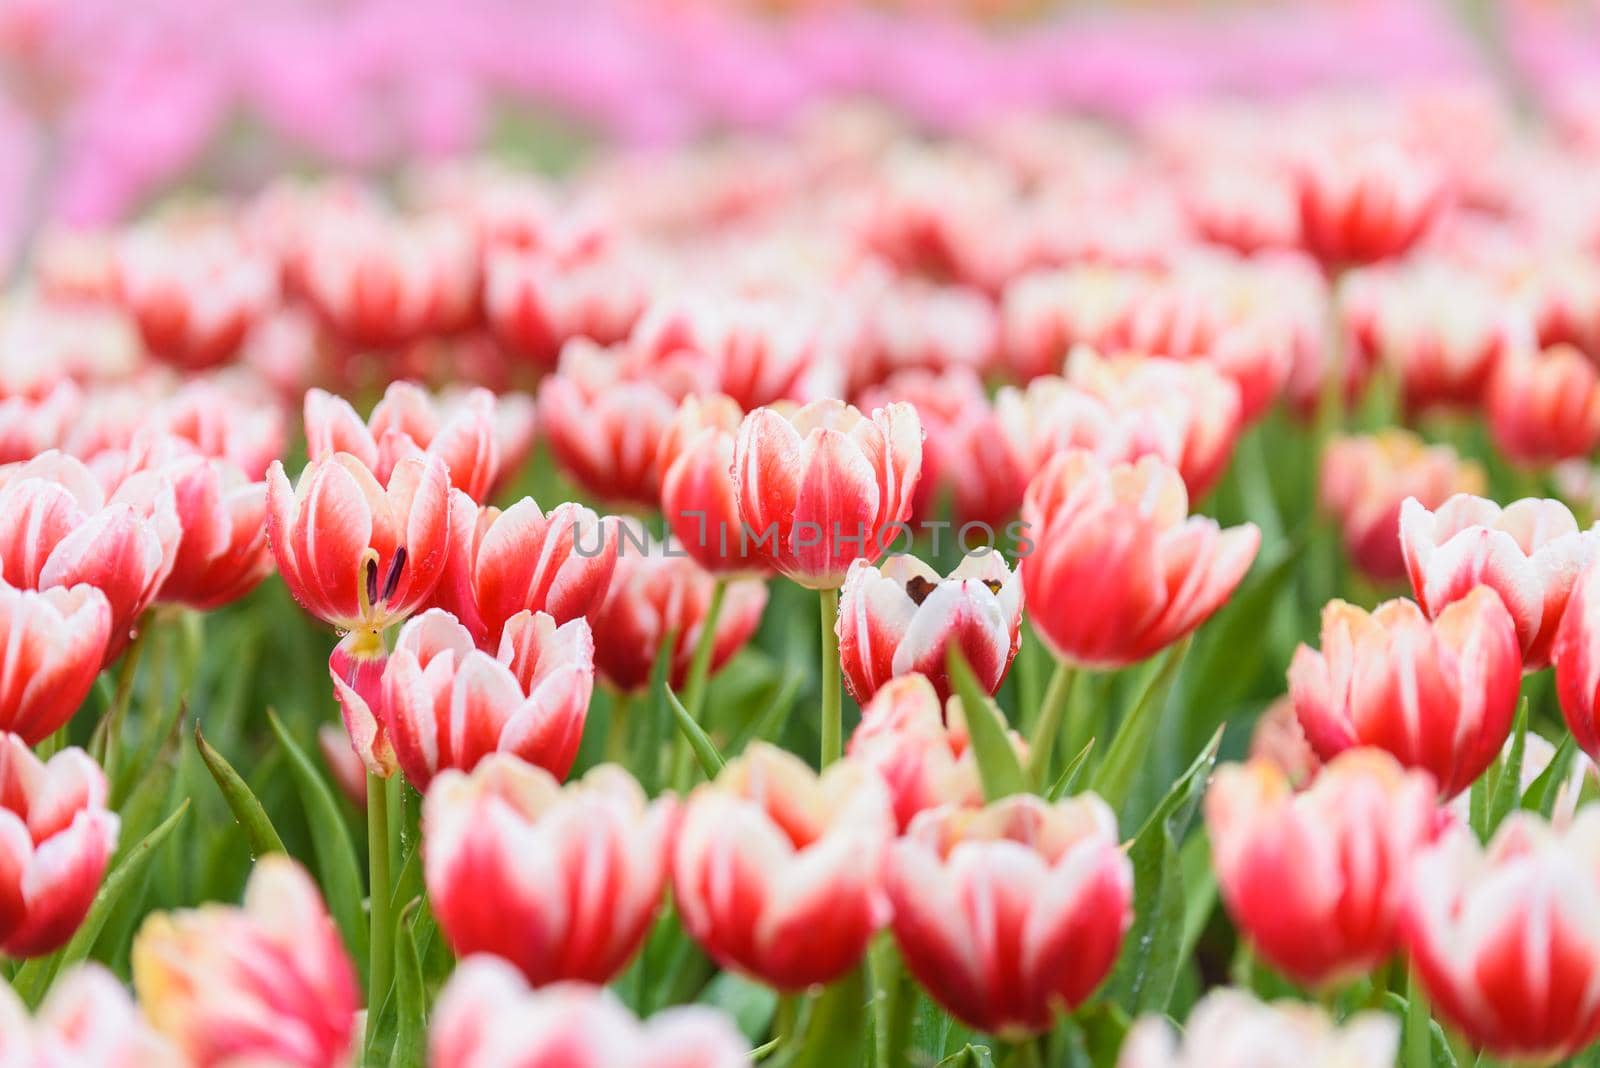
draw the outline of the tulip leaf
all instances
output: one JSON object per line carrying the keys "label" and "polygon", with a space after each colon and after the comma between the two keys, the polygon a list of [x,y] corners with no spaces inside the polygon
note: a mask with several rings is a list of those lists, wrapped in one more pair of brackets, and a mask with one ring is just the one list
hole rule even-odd
{"label": "tulip leaf", "polygon": [[679,728],[708,779],[715,779],[727,762],[712,741],[671,688],[667,686],[665,690],[666,697]]}
{"label": "tulip leaf", "polygon": [[1576,740],[1572,734],[1566,732],[1547,767],[1534,779],[1521,799],[1521,809],[1539,813],[1548,820],[1552,812],[1562,786],[1569,772],[1576,748]]}
{"label": "tulip leaf", "polygon": [[1186,832],[1217,758],[1222,736],[1221,728],[1158,804],[1127,850],[1134,869],[1134,922],[1125,939],[1121,955],[1108,986],[1108,996],[1129,1013],[1161,1013],[1167,1010],[1182,962],[1191,906],[1185,891],[1184,864],[1178,844]]}
{"label": "tulip leaf", "polygon": [[269,853],[282,853],[286,851],[281,839],[261,803],[249,786],[220,752],[207,743],[197,721],[194,736],[197,749],[237,821],[244,830],[248,839],[252,858]]}
{"label": "tulip leaf", "polygon": [[25,962],[14,978],[13,986],[29,1005],[37,1007],[59,971],[85,959],[113,911],[127,893],[136,886],[140,887],[158,848],[165,842],[185,816],[190,806],[189,799],[184,799],[172,813],[119,859],[106,876],[81,924],[66,945],[52,954]]}
{"label": "tulip leaf", "polygon": [[1095,739],[1091,737],[1078,753],[1071,759],[1046,794],[1047,799],[1053,802],[1072,794],[1086,766],[1095,744]]}
{"label": "tulip leaf", "polygon": [[937,1068],[994,1068],[994,1057],[989,1047],[969,1044],[959,1051],[938,1062]]}
{"label": "tulip leaf", "polygon": [[1488,836],[1492,836],[1495,830],[1517,804],[1521,794],[1521,782],[1528,726],[1529,704],[1527,698],[1523,697],[1519,704],[1507,754],[1500,763],[1489,798],[1485,829]]}
{"label": "tulip leaf", "polygon": [[422,1068],[425,1059],[427,1006],[415,928],[415,922],[422,905],[421,897],[413,897],[401,913],[397,927],[395,975],[395,1001],[398,1014],[395,1042],[388,1062],[391,1068]]}
{"label": "tulip leaf", "polygon": [[[1420,995],[1414,982],[1408,985],[1409,998],[1392,991],[1383,995],[1383,1003],[1403,1018],[1402,1045],[1396,1068],[1459,1068],[1454,1049],[1441,1024],[1431,1017],[1426,999]],[[1426,1021],[1426,1032],[1419,1028]],[[1484,1060],[1479,1062],[1487,1067],[1489,1062]],[[1428,1035],[1427,1040],[1419,1037],[1424,1033]]]}
{"label": "tulip leaf", "polygon": [[1116,811],[1120,810],[1132,786],[1135,774],[1145,759],[1162,716],[1166,702],[1184,659],[1190,640],[1186,638],[1172,647],[1133,708],[1120,725],[1093,780],[1093,789]]}
{"label": "tulip leaf", "polygon": [[364,983],[369,962],[367,922],[365,916],[362,871],[348,827],[330,787],[305,753],[294,741],[275,711],[267,709],[268,722],[286,756],[304,808],[316,856],[319,878],[330,912],[344,937],[347,948],[360,969]]}
{"label": "tulip leaf", "polygon": [[1028,792],[1028,780],[1009,737],[1005,720],[999,709],[979,684],[959,646],[952,642],[947,655],[948,671],[962,705],[986,800],[993,801],[1007,796]]}
{"label": "tulip leaf", "polygon": [[732,1018],[739,1029],[749,1040],[754,1041],[771,1031],[779,995],[772,989],[736,973],[723,971],[719,973],[700,994],[697,1001],[718,1008]]}
{"label": "tulip leaf", "polygon": [[742,752],[751,741],[758,739],[776,741],[791,713],[805,674],[791,665],[785,672],[771,702],[760,715],[751,719],[748,726],[737,734],[730,750],[736,753]]}

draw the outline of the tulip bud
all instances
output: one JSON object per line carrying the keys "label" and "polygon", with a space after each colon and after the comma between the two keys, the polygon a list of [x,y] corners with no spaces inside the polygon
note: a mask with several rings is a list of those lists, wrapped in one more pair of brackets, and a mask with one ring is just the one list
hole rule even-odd
{"label": "tulip bud", "polygon": [[761,575],[767,571],[766,562],[744,534],[738,509],[737,490],[732,476],[736,434],[743,415],[737,404],[723,394],[686,396],[661,440],[656,458],[660,474],[662,511],[673,534],[686,553],[713,575]]}
{"label": "tulip bud", "polygon": [[133,982],[141,1006],[155,1028],[171,1040],[196,1068],[215,1068],[244,1061],[337,1068],[349,1062],[360,998],[355,972],[314,882],[296,862],[277,853],[259,859],[246,886],[242,907],[211,905],[198,909],[152,914],[145,919],[132,947]]}
{"label": "tulip bud", "polygon": [[1307,987],[1332,988],[1384,965],[1397,947],[1402,877],[1413,854],[1431,839],[1436,826],[1433,779],[1425,773],[1406,770],[1380,749],[1355,749],[1340,755],[1322,769],[1306,792],[1296,794],[1281,771],[1263,762],[1222,767],[1206,796],[1206,823],[1219,885],[1228,910],[1257,953],[1282,973]]}
{"label": "tulip bud", "polygon": [[0,581],[0,730],[18,735],[30,745],[36,745],[69,721],[93,687],[103,660],[111,626],[111,611],[105,596],[96,588],[87,584],[37,591],[16,589]]}
{"label": "tulip bud", "polygon": [[89,470],[73,457],[52,450],[24,463],[0,470],[0,579],[17,588],[39,590],[88,584],[101,590],[111,609],[111,624],[104,662],[113,661],[126,647],[138,617],[153,600],[171,572],[182,533],[170,480],[151,472],[125,482],[109,498]]}
{"label": "tulip bud", "polygon": [[1424,234],[1444,203],[1442,180],[1413,154],[1390,142],[1373,144],[1332,148],[1304,158],[1294,172],[1299,206],[1301,241],[1306,250],[1325,264],[1338,267],[1392,258],[1409,250]]}
{"label": "tulip bud", "polygon": [[496,338],[521,359],[541,368],[553,368],[564,345],[573,338],[585,338],[602,346],[625,341],[643,310],[648,292],[642,278],[616,254],[588,255],[576,258],[553,254],[548,250],[492,249],[485,260],[484,295],[485,314]]}
{"label": "tulip bud", "polygon": [[723,393],[745,410],[801,399],[805,394],[803,378],[815,360],[821,337],[814,318],[800,312],[792,302],[719,294],[713,298],[663,298],[652,304],[636,325],[629,341],[638,354],[667,377],[692,384],[697,393]]}
{"label": "tulip bud", "polygon": [[429,1031],[429,1064],[434,1068],[499,1068],[511,1064],[546,1068],[743,1068],[749,1063],[748,1044],[729,1018],[708,1006],[670,1008],[641,1023],[608,990],[570,982],[531,992],[513,969],[492,957],[478,956],[462,961],[440,994]]}
{"label": "tulip bud", "polygon": [[949,806],[922,812],[892,849],[887,887],[893,906],[893,931],[908,969],[943,1008],[971,1027],[1013,1042],[1049,1030],[1059,1011],[1071,1011],[1088,998],[1110,972],[1132,919],[1133,867],[1118,846],[1115,815],[1096,795],[1087,794],[1052,804],[1032,795],[1009,796],[976,813]]}
{"label": "tulip bud", "polygon": [[[1251,523],[1222,531],[1213,519],[1187,516],[1188,496],[1177,472],[1153,458],[1109,465],[1078,449],[1053,458],[1030,484],[1022,507],[1026,545],[1019,567],[1031,617],[1043,640],[1058,657],[1086,666],[1112,669],[1142,661],[1191,632],[1221,607],[1250,566],[1259,543],[1259,530]],[[1061,590],[1073,590],[1071,599],[1058,595]]]}
{"label": "tulip bud", "polygon": [[835,980],[859,962],[871,938],[889,916],[882,886],[884,858],[895,827],[887,792],[873,771],[849,761],[833,763],[819,776],[792,754],[759,742],[725,766],[715,781],[698,787],[688,798],[673,861],[674,898],[687,931],[714,960],[788,992]]}
{"label": "tulip bud", "polygon": [[449,479],[444,463],[436,457],[411,457],[398,461],[385,487],[361,460],[348,453],[338,452],[308,465],[292,489],[280,463],[274,462],[268,473],[267,532],[279,570],[294,597],[307,612],[342,630],[380,631],[421,608],[440,580],[450,546]]}
{"label": "tulip bud", "polygon": [[496,397],[486,389],[472,389],[450,410],[412,382],[392,382],[364,424],[347,401],[316,388],[306,393],[304,410],[309,459],[317,462],[340,451],[355,456],[382,482],[387,482],[399,461],[405,458],[437,456],[447,468],[452,487],[482,501],[499,476],[500,459],[496,431]]}
{"label": "tulip bud", "polygon": [[947,650],[958,647],[983,689],[991,694],[998,688],[1018,649],[1023,608],[1021,575],[1012,571],[997,551],[968,554],[946,579],[914,556],[893,556],[880,568],[859,559],[852,564],[842,589],[837,627],[844,681],[857,702],[866,703],[889,679],[915,671],[932,681],[942,701],[953,689],[947,674]]}
{"label": "tulip bud", "polygon": [[1556,688],[1564,718],[1579,748],[1593,760],[1600,757],[1600,659],[1600,567],[1590,566],[1576,583],[1559,626],[1552,650],[1555,667]]}
{"label": "tulip bud", "polygon": [[1523,499],[1503,508],[1493,501],[1458,493],[1432,512],[1415,500],[1402,504],[1400,527],[1401,548],[1417,602],[1430,617],[1437,618],[1446,606],[1481,584],[1494,589],[1513,618],[1526,671],[1537,671],[1549,665],[1553,640],[1577,577],[1600,552],[1600,530],[1580,531],[1568,507],[1555,500]]}
{"label": "tulip bud", "polygon": [[1387,750],[1405,766],[1426,770],[1435,778],[1441,798],[1447,799],[1466,789],[1494,761],[1511,728],[1519,686],[1521,665],[1511,618],[1492,589],[1479,588],[1452,604],[1431,623],[1414,603],[1400,598],[1383,603],[1372,613],[1336,599],[1322,610],[1322,652],[1300,645],[1288,670],[1290,692],[1300,722],[1313,748],[1324,761],[1351,747],[1368,745]]}
{"label": "tulip bud", "polygon": [[589,613],[605,597],[621,554],[616,520],[599,518],[592,510],[571,501],[560,504],[546,513],[528,496],[504,511],[492,506],[479,506],[465,494],[454,490],[449,504],[450,552],[432,603],[456,616],[483,649],[497,649],[507,622],[519,612],[547,613],[560,625]]}
{"label": "tulip bud", "polygon": [[78,929],[94,900],[119,834],[119,817],[106,808],[107,785],[101,769],[79,748],[66,749],[43,763],[18,735],[4,734],[0,736],[0,903],[0,952],[12,957],[38,957],[62,947]]}
{"label": "tulip bud", "polygon": [[1364,1011],[1337,1025],[1322,1008],[1288,1000],[1264,1005],[1246,992],[1219,988],[1205,995],[1190,1012],[1180,1039],[1166,1019],[1156,1016],[1142,1018],[1127,1034],[1115,1068],[1220,1068],[1224,1065],[1257,1068],[1393,1068],[1399,1050],[1400,1028],[1396,1018],[1376,1011]]}
{"label": "tulip bud", "polygon": [[1460,459],[1454,449],[1444,445],[1427,446],[1420,437],[1408,431],[1392,428],[1370,435],[1333,438],[1325,448],[1321,462],[1320,504],[1339,524],[1346,553],[1364,574],[1380,583],[1401,580],[1408,575],[1399,537],[1400,515],[1403,502],[1412,496],[1425,508],[1439,508],[1453,494],[1481,492],[1487,483],[1480,465]]}
{"label": "tulip bud", "polygon": [[231,461],[192,455],[174,457],[158,463],[154,469],[172,484],[181,533],[172,568],[157,597],[160,602],[182,604],[200,611],[214,610],[238,599],[256,587],[272,571],[273,561],[266,533],[267,488],[264,482],[250,482]]}
{"label": "tulip bud", "polygon": [[[946,804],[981,809],[984,797],[975,754],[970,745],[963,707],[955,697],[942,703],[930,680],[916,673],[896,677],[882,686],[863,708],[861,720],[851,738],[847,752],[852,761],[875,769],[889,790],[899,830],[903,833],[917,813]],[[1026,761],[1026,743],[1014,732],[1008,732],[1020,759]]]}
{"label": "tulip bud", "polygon": [[826,589],[839,587],[852,560],[880,558],[910,517],[913,495],[921,470],[922,434],[915,410],[909,404],[895,403],[868,416],[835,399],[808,404],[787,416],[772,408],[757,409],[745,417],[736,440],[734,467],[743,533],[776,569],[807,588]]}
{"label": "tulip bud", "polygon": [[444,933],[457,956],[487,951],[512,962],[535,986],[569,979],[604,984],[616,977],[640,948],[662,904],[678,807],[670,797],[651,802],[627,771],[604,764],[564,788],[548,773],[506,752],[487,756],[469,775],[454,769],[441,772],[428,789],[424,806],[424,870],[430,901]]}
{"label": "tulip bud", "polygon": [[478,650],[466,628],[444,611],[434,608],[408,620],[382,668],[380,704],[385,735],[398,765],[413,786],[424,792],[440,769],[470,770],[491,752],[509,752],[564,779],[576,757],[593,688],[594,642],[587,622],[578,618],[558,627],[548,614],[521,612],[506,623],[497,657]]}
{"label": "tulip bud", "polygon": [[1600,982],[1600,958],[1590,933],[1600,908],[1600,806],[1588,805],[1565,830],[1554,829],[1530,813],[1513,811],[1485,848],[1461,826],[1414,862],[1402,922],[1405,945],[1429,1002],[1437,1014],[1475,1045],[1498,1059],[1546,1064],[1574,1054],[1600,1037],[1600,1004],[1590,994]]}
{"label": "tulip bud", "polygon": [[1489,384],[1486,411],[1492,439],[1508,458],[1529,465],[1542,465],[1566,459],[1587,457],[1600,442],[1600,373],[1593,361],[1571,346],[1557,346],[1536,355],[1515,351],[1506,353]]}

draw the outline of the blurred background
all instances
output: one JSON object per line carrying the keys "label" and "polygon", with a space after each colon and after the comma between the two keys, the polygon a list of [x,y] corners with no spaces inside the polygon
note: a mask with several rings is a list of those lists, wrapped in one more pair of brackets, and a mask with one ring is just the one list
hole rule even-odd
{"label": "blurred background", "polygon": [[1231,94],[1259,101],[1315,90],[1441,84],[1488,87],[1562,124],[1600,126],[1600,5],[1590,0],[1352,0],[1265,2],[1052,3],[1047,0],[106,0],[8,0],[0,5],[0,47],[6,76],[0,106],[0,253],[10,262],[45,221],[89,227],[126,218],[162,195],[188,186],[248,193],[276,175],[336,169],[386,175],[399,165],[484,150],[547,168],[565,167],[596,143],[660,147],[711,133],[782,127],[830,100],[869,98],[937,130],[961,130],[1016,111],[1063,108],[1127,120],[1193,97]]}

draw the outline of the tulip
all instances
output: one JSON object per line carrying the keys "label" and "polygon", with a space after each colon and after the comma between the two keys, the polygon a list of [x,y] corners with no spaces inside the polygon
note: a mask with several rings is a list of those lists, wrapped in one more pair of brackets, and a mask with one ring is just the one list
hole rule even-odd
{"label": "tulip", "polygon": [[1600,443],[1600,371],[1590,359],[1571,346],[1556,346],[1538,355],[1508,351],[1487,387],[1486,410],[1491,436],[1502,452],[1513,461],[1536,466],[1566,459],[1587,457]]}
{"label": "tulip", "polygon": [[49,391],[39,396],[17,395],[0,398],[0,464],[26,461],[44,451],[58,447],[64,442],[74,421],[79,417],[84,402],[81,390],[68,380],[53,385]]}
{"label": "tulip", "polygon": [[189,371],[229,362],[238,352],[251,329],[270,311],[277,299],[276,267],[263,255],[251,252],[237,236],[210,226],[186,233],[175,227],[146,227],[133,230],[118,249],[115,270],[117,299],[133,319],[147,350],[157,359]]}
{"label": "tulip", "polygon": [[553,368],[564,345],[574,338],[585,338],[603,346],[625,341],[643,311],[648,292],[641,277],[615,254],[584,257],[573,262],[543,250],[493,249],[485,261],[484,294],[485,314],[495,337],[519,357],[540,367]]}
{"label": "tulip", "polygon": [[864,704],[891,679],[914,671],[931,680],[941,700],[949,697],[953,687],[947,673],[947,650],[957,647],[987,693],[997,690],[1018,649],[1023,606],[1020,572],[1013,572],[998,552],[991,550],[966,555],[945,579],[915,556],[893,556],[879,568],[861,559],[852,563],[842,590],[837,630],[845,684],[857,701]]}
{"label": "tulip", "polygon": [[1278,167],[1229,161],[1227,166],[1214,165],[1187,181],[1182,189],[1181,203],[1190,226],[1201,239],[1247,255],[1297,247],[1300,237],[1300,221],[1294,192]]}
{"label": "tulip", "polygon": [[1592,759],[1600,758],[1600,668],[1600,635],[1596,614],[1600,606],[1600,569],[1591,565],[1576,583],[1558,628],[1552,651],[1555,668],[1556,689],[1564,718],[1579,748]]}
{"label": "tulip", "polygon": [[28,745],[36,745],[68,722],[88,695],[103,662],[111,628],[111,610],[106,597],[95,587],[85,584],[37,591],[16,589],[0,580],[0,730],[20,736]]}
{"label": "tulip", "polygon": [[706,1006],[668,1008],[642,1024],[607,990],[573,982],[531,992],[515,970],[492,957],[480,956],[463,961],[439,995],[429,1035],[429,1064],[436,1068],[627,1068],[742,1068],[749,1063],[748,1044],[729,1018]]}
{"label": "tulip", "polygon": [[232,461],[193,455],[172,457],[155,467],[171,483],[182,532],[171,571],[158,593],[159,602],[181,604],[200,611],[213,610],[243,597],[271,572],[273,562],[266,531],[267,488],[264,482],[250,482]]}
{"label": "tulip", "polygon": [[[850,739],[848,753],[852,762],[874,768],[888,788],[899,831],[903,833],[917,813],[945,804],[981,809],[985,797],[960,700],[952,698],[943,702],[927,677],[916,673],[898,676],[883,685],[863,708],[860,722]],[[1026,744],[1013,732],[1008,732],[1021,761],[1026,762]]]}
{"label": "tulip", "polygon": [[453,769],[441,772],[429,787],[424,805],[424,870],[431,906],[456,956],[490,952],[514,964],[535,986],[568,979],[603,984],[617,977],[640,948],[662,905],[677,817],[677,803],[669,796],[651,803],[635,780],[616,765],[602,765],[564,788],[544,770],[503,752],[488,756],[469,774]]}
{"label": "tulip", "polygon": [[30,1019],[26,1006],[9,985],[0,984],[0,1063],[21,1066],[93,1066],[97,1068],[168,1068],[183,1063],[176,1051],[144,1021],[129,994],[110,972],[98,964],[79,964],[55,979],[36,1017]]}
{"label": "tulip", "polygon": [[767,407],[751,412],[740,425],[733,464],[744,537],[749,537],[773,567],[808,589],[831,590],[840,586],[853,559],[878,560],[910,517],[912,498],[921,470],[921,428],[914,408],[900,402],[867,415],[835,399],[804,405],[788,415]]}
{"label": "tulip", "polygon": [[1323,263],[1336,268],[1401,256],[1420,240],[1439,213],[1444,200],[1443,182],[1413,154],[1392,143],[1376,143],[1332,149],[1306,157],[1294,171],[1303,248]]}
{"label": "tulip", "polygon": [[1453,448],[1443,445],[1426,445],[1420,437],[1406,430],[1391,427],[1371,435],[1333,438],[1323,450],[1320,477],[1320,504],[1338,523],[1347,555],[1364,574],[1378,582],[1403,580],[1408,575],[1399,535],[1401,505],[1410,496],[1426,508],[1440,508],[1453,494],[1482,492],[1486,484],[1481,465],[1461,459]]}
{"label": "tulip", "polygon": [[1485,848],[1461,826],[1414,862],[1402,919],[1404,942],[1422,987],[1436,1013],[1487,1054],[1506,1060],[1542,1065],[1574,1054],[1600,1037],[1600,1003],[1592,994],[1600,980],[1600,959],[1591,930],[1600,911],[1600,808],[1589,804],[1564,831],[1552,828],[1530,813],[1513,811]]}
{"label": "tulip", "polygon": [[227,460],[238,466],[250,482],[262,480],[271,462],[284,454],[286,433],[284,412],[274,397],[264,400],[247,391],[248,381],[233,389],[208,379],[191,379],[158,406],[154,421],[161,432],[187,441],[203,456]]}
{"label": "tulip", "polygon": [[998,413],[990,404],[979,377],[968,368],[954,368],[938,374],[917,370],[900,372],[860,395],[859,404],[866,409],[885,407],[898,400],[913,404],[926,434],[923,449],[923,469],[914,499],[913,515],[919,519],[930,518],[942,494],[948,493],[955,518],[960,524],[985,524],[996,528],[1015,515],[1027,482],[1020,461],[1008,445]]}
{"label": "tulip", "polygon": [[442,768],[470,770],[492,752],[509,752],[564,779],[576,757],[593,688],[595,644],[587,623],[579,618],[558,627],[548,614],[521,612],[506,623],[497,657],[478,650],[469,631],[445,611],[433,608],[407,621],[383,668],[376,726],[364,727],[360,733],[381,732],[409,782],[422,792]]}
{"label": "tulip", "polygon": [[546,439],[558,462],[584,489],[605,500],[655,507],[661,497],[657,461],[659,445],[677,411],[677,399],[658,380],[630,368],[628,349],[607,352],[581,339],[570,344],[563,355],[559,372],[545,379],[539,390],[539,417]]}
{"label": "tulip", "polygon": [[587,616],[595,632],[604,637],[595,650],[595,663],[606,680],[623,692],[636,692],[646,688],[663,641],[674,642],[668,661],[668,682],[674,690],[682,691],[691,674],[693,657],[703,641],[710,641],[708,676],[722,667],[755,634],[767,601],[767,586],[756,578],[725,582],[718,601],[717,579],[703,569],[672,540],[652,540],[642,526],[629,524],[620,541],[616,568],[605,596]]}
{"label": "tulip", "polygon": [[1446,606],[1479,585],[1487,585],[1498,594],[1514,620],[1525,671],[1538,671],[1550,664],[1552,643],[1576,579],[1600,551],[1600,531],[1581,531],[1566,505],[1551,499],[1523,499],[1503,508],[1494,501],[1459,493],[1432,511],[1416,501],[1407,500],[1401,508],[1400,541],[1413,592],[1424,612],[1436,619]]}
{"label": "tulip", "polygon": [[30,461],[0,470],[0,578],[15,588],[40,590],[88,584],[102,591],[112,614],[104,663],[111,663],[127,645],[134,624],[171,574],[182,533],[171,484],[152,472],[128,481],[109,497],[83,463],[52,450]]}
{"label": "tulip", "polygon": [[1408,771],[1381,749],[1356,749],[1340,754],[1321,770],[1307,791],[1296,794],[1284,773],[1266,762],[1223,766],[1206,795],[1206,824],[1218,881],[1229,912],[1256,952],[1280,972],[1306,987],[1332,988],[1381,967],[1398,948],[1398,919],[1405,873],[1412,856],[1432,839],[1435,826],[1434,781],[1424,772]]}
{"label": "tulip", "polygon": [[1415,603],[1400,598],[1383,603],[1372,613],[1336,599],[1322,610],[1322,652],[1300,645],[1288,670],[1291,697],[1308,741],[1324,761],[1354,746],[1371,745],[1388,751],[1406,766],[1424,769],[1434,776],[1441,798],[1447,799],[1466,789],[1494,760],[1511,729],[1522,667],[1511,617],[1492,589],[1479,587],[1429,621]]}
{"label": "tulip", "polygon": [[899,283],[868,305],[862,361],[853,377],[856,382],[871,382],[903,370],[924,370],[935,372],[958,369],[974,373],[987,370],[998,351],[999,331],[998,317],[992,303],[980,292],[964,286],[936,286],[921,282]]}
{"label": "tulip", "polygon": [[679,915],[691,936],[717,962],[789,993],[838,979],[859,962],[871,938],[889,917],[882,878],[894,821],[887,792],[875,772],[847,760],[828,766],[820,776],[792,754],[758,742],[727,764],[714,782],[699,786],[688,798],[673,858],[673,892]]}
{"label": "tulip", "polygon": [[21,736],[0,734],[0,904],[0,952],[12,957],[38,957],[64,946],[82,923],[98,891],[118,837],[119,817],[106,807],[107,785],[101,769],[80,749],[66,749],[44,762],[32,753]]}
{"label": "tulip", "polygon": [[1070,1011],[1085,1001],[1110,972],[1132,919],[1133,866],[1118,847],[1115,815],[1096,795],[1086,794],[1051,804],[1031,794],[1007,797],[974,814],[950,805],[921,813],[892,850],[886,887],[893,905],[893,931],[907,967],[939,1005],[967,1025],[1012,1042],[1049,1030],[1059,1011]]}
{"label": "tulip", "polygon": [[1188,495],[1177,472],[1153,458],[1108,465],[1085,452],[1075,450],[1053,458],[1030,484],[1022,507],[1028,545],[1019,565],[1025,596],[1041,638],[1057,657],[1081,666],[1116,669],[1145,659],[1193,631],[1220,607],[1247,571],[1259,545],[1259,532],[1253,523],[1223,530],[1211,519],[1187,516]]}
{"label": "tulip", "polygon": [[1286,695],[1274,701],[1257,721],[1251,735],[1249,747],[1249,759],[1273,766],[1297,791],[1309,785],[1323,765],[1315,750],[1311,746],[1299,721],[1292,699]]}
{"label": "tulip", "polygon": [[397,461],[385,487],[357,456],[337,452],[308,464],[293,490],[278,461],[268,471],[267,531],[278,569],[295,598],[307,612],[344,631],[378,632],[411,614],[425,603],[444,571],[450,543],[449,478],[444,462],[437,457],[408,457]]}
{"label": "tulip", "polygon": [[743,415],[737,404],[723,394],[686,396],[656,449],[663,513],[681,548],[707,571],[717,576],[761,575],[768,569],[762,557],[744,534],[738,510],[737,490],[732,476],[736,434]]}
{"label": "tulip", "polygon": [[1121,330],[1145,279],[1140,273],[1093,265],[1025,274],[1007,285],[1002,302],[1002,350],[1013,373],[1024,383],[1043,376],[1058,375],[1064,368],[1068,353],[1081,344],[1102,350]]}
{"label": "tulip", "polygon": [[693,383],[695,392],[726,394],[745,411],[803,398],[804,377],[813,364],[821,339],[813,318],[799,313],[792,303],[736,296],[718,296],[714,298],[659,300],[646,310],[632,332],[630,342],[640,356],[666,376]]}
{"label": "tulip", "polygon": [[1338,1024],[1321,1008],[1287,1000],[1271,1004],[1260,1003],[1251,994],[1231,989],[1215,989],[1204,996],[1190,1011],[1181,1040],[1166,1019],[1155,1015],[1143,1018],[1127,1033],[1115,1068],[1218,1068],[1223,1065],[1257,1068],[1393,1068],[1399,1051],[1400,1027],[1396,1018],[1376,1011],[1363,1011]]}
{"label": "tulip", "polygon": [[153,913],[145,919],[132,947],[133,983],[141,1006],[154,1027],[172,1041],[195,1068],[210,1068],[244,1062],[334,1068],[349,1064],[360,997],[355,972],[313,881],[298,864],[284,855],[270,854],[258,860],[246,886],[242,907],[214,905],[171,913]]}
{"label": "tulip", "polygon": [[620,555],[616,521],[598,518],[593,511],[574,502],[565,502],[545,513],[532,498],[525,497],[504,511],[492,506],[480,506],[462,492],[452,492],[449,509],[450,537],[449,556],[432,604],[453,613],[484,649],[497,649],[506,623],[519,612],[547,613],[560,625],[589,613],[605,597]]}
{"label": "tulip", "polygon": [[479,501],[485,498],[498,477],[500,460],[496,435],[496,397],[486,389],[471,389],[450,412],[412,382],[392,382],[364,424],[347,401],[316,388],[306,393],[304,411],[309,459],[319,461],[340,451],[357,457],[380,482],[387,482],[399,460],[410,456],[439,456],[448,470],[452,486]]}

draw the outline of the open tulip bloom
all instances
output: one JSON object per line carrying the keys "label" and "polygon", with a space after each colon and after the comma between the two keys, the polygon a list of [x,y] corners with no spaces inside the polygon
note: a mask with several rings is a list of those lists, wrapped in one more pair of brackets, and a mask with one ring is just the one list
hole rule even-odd
{"label": "open tulip bloom", "polygon": [[[1444,2],[1082,5],[1024,0],[450,0],[276,3],[1,1],[0,239],[12,271],[0,300],[0,1068],[1596,1068],[1600,1055],[1600,76],[1589,3],[1507,3],[1468,25]],[[1360,102],[1319,89],[1361,81]]]}

